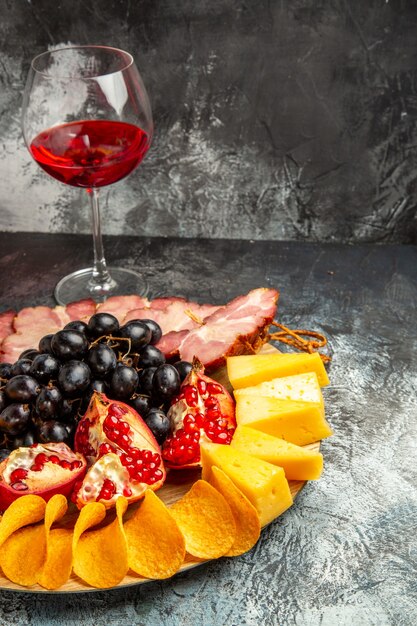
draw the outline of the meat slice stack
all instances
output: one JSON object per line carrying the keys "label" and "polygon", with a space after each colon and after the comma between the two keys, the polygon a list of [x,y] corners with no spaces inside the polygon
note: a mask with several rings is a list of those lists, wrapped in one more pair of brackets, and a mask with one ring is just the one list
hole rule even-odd
{"label": "meat slice stack", "polygon": [[163,335],[157,346],[170,358],[180,358],[191,361],[195,354],[210,369],[215,368],[223,362],[226,356],[256,350],[265,340],[267,329],[275,314],[278,296],[278,292],[272,289],[259,288],[251,291],[245,296],[239,296],[224,306],[196,303],[179,297],[161,298],[150,301],[139,296],[113,296],[104,303],[97,306],[92,300],[83,300],[63,307],[59,306],[52,308],[41,306],[25,308],[16,314],[11,310],[0,314],[0,361],[15,362],[23,350],[30,348],[37,348],[39,341],[44,335],[56,332],[73,319],[87,320],[96,312],[108,312],[114,314],[121,324],[134,319],[153,319],[161,325]]}
{"label": "meat slice stack", "polygon": [[204,320],[203,324],[198,328],[191,331],[184,337],[179,347],[179,354],[181,359],[192,362],[193,356],[198,356],[199,360],[203,363],[208,371],[215,369],[224,363],[227,356],[243,354],[257,351],[265,343],[268,328],[274,317],[277,305],[278,294],[277,290],[260,288],[251,291],[245,296],[239,296],[225,306],[220,308]]}

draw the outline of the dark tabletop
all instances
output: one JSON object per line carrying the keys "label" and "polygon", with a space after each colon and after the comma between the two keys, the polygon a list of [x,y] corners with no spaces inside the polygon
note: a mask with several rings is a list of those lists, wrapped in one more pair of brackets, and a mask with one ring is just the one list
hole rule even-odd
{"label": "dark tabletop", "polygon": [[[293,507],[265,530],[255,548],[242,557],[215,561],[171,579],[134,588],[79,594],[36,594],[0,591],[0,625],[66,625],[82,623],[86,626],[134,625],[159,626],[362,626],[414,626],[417,622],[416,542],[417,512],[416,440],[417,436],[417,248],[397,245],[343,245],[223,240],[107,238],[108,261],[141,270],[150,285],[150,296],[179,295],[202,302],[223,303],[258,286],[268,286],[280,289],[278,319],[289,326],[321,330],[327,334],[334,357],[330,369],[331,386],[324,390],[328,418],[336,434],[321,445],[326,467],[321,480],[309,483],[298,496]],[[0,310],[34,304],[53,304],[52,289],[61,276],[90,263],[90,238],[81,236],[1,233],[0,238]]]}

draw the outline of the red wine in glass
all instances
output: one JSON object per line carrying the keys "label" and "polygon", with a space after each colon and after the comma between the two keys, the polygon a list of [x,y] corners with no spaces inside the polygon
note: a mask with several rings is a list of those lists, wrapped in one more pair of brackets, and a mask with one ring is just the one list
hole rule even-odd
{"label": "red wine in glass", "polygon": [[107,268],[102,241],[99,202],[99,189],[127,177],[141,162],[152,144],[153,124],[150,104],[142,80],[131,55],[125,51],[104,46],[73,46],[43,53],[33,59],[25,88],[22,111],[22,128],[28,150],[40,167],[51,176],[65,184],[86,189],[90,200],[94,250],[94,267],[78,270],[61,279],[55,289],[54,295],[60,305],[90,297],[100,302],[109,296],[133,293],[144,295],[147,288],[143,277],[132,269],[116,267]]}
{"label": "red wine in glass", "polygon": [[31,143],[29,149],[37,163],[49,174],[64,183],[75,186],[88,188],[105,186],[116,182],[128,175],[141,162],[149,147],[148,135],[139,127],[123,122],[100,120],[84,120],[55,126],[38,134]]}

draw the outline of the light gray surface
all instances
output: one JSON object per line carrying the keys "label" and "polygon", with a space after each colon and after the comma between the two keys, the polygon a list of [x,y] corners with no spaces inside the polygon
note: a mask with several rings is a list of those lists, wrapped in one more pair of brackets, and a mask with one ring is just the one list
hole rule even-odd
{"label": "light gray surface", "polygon": [[[292,508],[263,532],[260,541],[250,553],[236,559],[222,559],[166,581],[131,589],[75,595],[44,596],[0,591],[0,624],[6,626],[64,626],[81,623],[87,626],[413,626],[417,623],[416,542],[417,502],[416,442],[417,438],[417,342],[416,338],[417,276],[417,248],[402,246],[345,246],[266,242],[249,242],[116,239],[108,241],[108,255],[113,261],[143,269],[151,285],[151,296],[172,294],[218,304],[260,285],[280,288],[279,320],[292,326],[322,329],[329,337],[334,356],[330,370],[331,386],[324,391],[328,417],[336,434],[321,444],[326,466],[321,480],[307,484]],[[81,265],[89,256],[89,241],[82,238],[0,234],[0,274],[5,278],[0,304],[2,309],[32,303],[51,303],[52,286],[74,263],[70,253],[76,250]]]}

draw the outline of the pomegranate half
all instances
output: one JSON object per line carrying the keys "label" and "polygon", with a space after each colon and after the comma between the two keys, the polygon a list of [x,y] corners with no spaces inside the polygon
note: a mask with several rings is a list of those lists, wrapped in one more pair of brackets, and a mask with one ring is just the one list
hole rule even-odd
{"label": "pomegranate half", "polygon": [[60,493],[67,497],[71,495],[75,483],[80,480],[85,473],[87,464],[85,458],[80,454],[74,453],[65,443],[48,443],[42,444],[38,443],[28,447],[21,447],[16,449],[5,459],[0,464],[0,511],[6,510],[11,503],[22,495],[35,494],[40,496],[47,502],[55,493]]}
{"label": "pomegranate half", "polygon": [[167,467],[174,469],[181,469],[201,466],[200,443],[204,441],[225,444],[230,444],[236,427],[235,410],[235,405],[234,401],[224,386],[210,378],[204,374],[204,367],[198,359],[194,358],[192,368],[181,386],[180,393],[172,401],[168,414],[173,425],[173,434],[165,440],[162,450],[162,455]]}
{"label": "pomegranate half", "polygon": [[100,501],[108,508],[114,506],[117,498],[123,495],[131,502],[142,498],[147,488],[155,490],[161,487],[165,480],[166,474],[159,445],[148,427],[137,412],[127,404],[109,399],[103,394],[95,392],[84,417],[78,425],[75,437],[75,450],[87,457],[89,468],[84,478],[76,484],[72,499],[79,508],[92,501]]}

